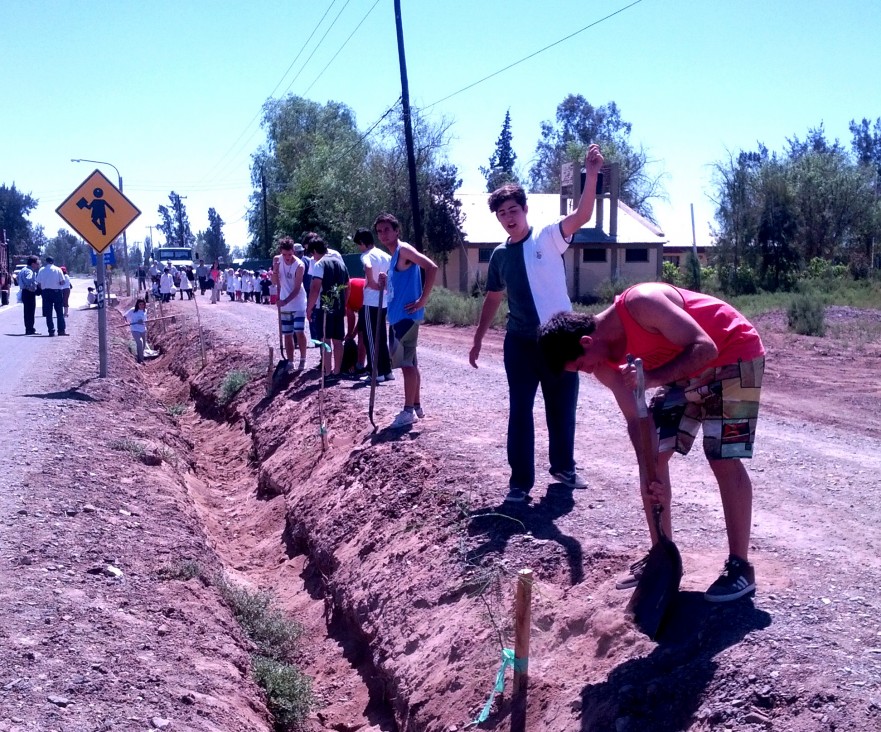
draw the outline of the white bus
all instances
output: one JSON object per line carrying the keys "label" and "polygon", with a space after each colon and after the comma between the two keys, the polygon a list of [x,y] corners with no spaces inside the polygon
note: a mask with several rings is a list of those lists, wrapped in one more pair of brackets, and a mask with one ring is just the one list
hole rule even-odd
{"label": "white bus", "polygon": [[152,249],[152,257],[163,266],[169,262],[177,268],[198,264],[193,259],[194,253],[192,248],[165,246]]}

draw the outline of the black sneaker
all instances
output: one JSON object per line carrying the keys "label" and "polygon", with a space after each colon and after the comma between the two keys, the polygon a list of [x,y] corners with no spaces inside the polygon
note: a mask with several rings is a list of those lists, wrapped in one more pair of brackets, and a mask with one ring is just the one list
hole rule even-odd
{"label": "black sneaker", "polygon": [[528,492],[517,488],[511,488],[504,501],[505,503],[524,504],[530,502],[531,498]]}
{"label": "black sneaker", "polygon": [[628,574],[620,578],[616,583],[615,587],[619,590],[628,590],[636,587],[643,574],[648,558],[648,554],[641,559],[631,565]]}
{"label": "black sneaker", "polygon": [[734,601],[756,590],[754,567],[750,563],[734,555],[730,555],[719,578],[709,587],[704,596],[707,601],[717,603]]}

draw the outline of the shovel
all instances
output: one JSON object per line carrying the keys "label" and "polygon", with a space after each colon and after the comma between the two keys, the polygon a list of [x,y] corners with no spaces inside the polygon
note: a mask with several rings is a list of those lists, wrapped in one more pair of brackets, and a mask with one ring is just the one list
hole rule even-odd
{"label": "shovel", "polygon": [[[656,503],[652,508],[652,515],[658,539],[650,551],[640,579],[628,605],[628,610],[632,615],[636,626],[652,640],[656,639],[671,603],[678,593],[682,574],[682,560],[679,550],[670,538],[666,536],[661,524],[662,505]],[[645,386],[642,360],[637,358],[634,362],[637,370],[637,387],[635,394],[639,426],[639,458],[644,468],[645,478],[648,484],[657,480],[656,459],[653,436],[654,422],[647,412],[645,401]]]}
{"label": "shovel", "polygon": [[[374,420],[374,415],[375,395],[377,383],[378,371],[378,364],[379,342],[381,314],[383,304],[385,285],[379,291],[379,300],[377,314],[376,326],[374,330],[373,347],[371,362],[371,381],[368,412],[369,420],[373,428],[373,432],[377,432],[377,426]],[[382,337],[387,337],[384,332]]]}
{"label": "shovel", "polygon": [[283,387],[288,375],[287,375],[289,360],[285,358],[284,341],[282,333],[281,316],[281,312],[280,307],[277,308],[278,322],[278,327],[280,347],[280,353],[282,357],[278,362],[274,370],[272,377],[272,385],[274,390],[278,390]]}

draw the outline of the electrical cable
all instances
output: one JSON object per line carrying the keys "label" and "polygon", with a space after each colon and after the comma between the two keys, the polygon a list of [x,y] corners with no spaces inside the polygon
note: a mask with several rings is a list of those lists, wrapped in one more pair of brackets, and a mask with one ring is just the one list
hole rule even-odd
{"label": "electrical cable", "polygon": [[637,0],[624,7],[602,18],[601,18],[555,42],[524,57],[487,76],[464,87],[426,106],[420,108],[421,111],[425,111],[482,83],[506,71],[511,69],[536,56],[546,51],[623,12],[642,2],[644,0]]}

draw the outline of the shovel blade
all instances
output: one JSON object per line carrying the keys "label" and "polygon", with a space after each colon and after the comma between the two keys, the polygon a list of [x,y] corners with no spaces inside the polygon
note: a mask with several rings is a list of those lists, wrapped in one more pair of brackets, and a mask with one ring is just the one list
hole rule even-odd
{"label": "shovel blade", "polygon": [[656,639],[662,627],[669,606],[678,593],[682,574],[682,560],[679,550],[673,542],[662,534],[660,539],[651,549],[641,577],[628,604],[628,611],[632,614],[635,625],[652,640]]}
{"label": "shovel blade", "polygon": [[283,387],[288,381],[288,359],[283,359],[278,362],[272,376],[272,385],[274,390],[277,390]]}

